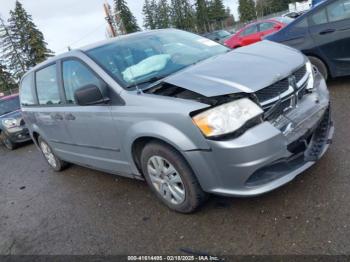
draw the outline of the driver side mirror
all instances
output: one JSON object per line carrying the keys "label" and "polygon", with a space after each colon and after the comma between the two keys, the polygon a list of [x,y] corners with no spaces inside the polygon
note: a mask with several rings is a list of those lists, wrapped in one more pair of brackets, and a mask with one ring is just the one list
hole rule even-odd
{"label": "driver side mirror", "polygon": [[99,87],[93,84],[88,84],[76,90],[74,94],[74,98],[77,104],[81,106],[85,106],[92,105],[107,103],[109,100],[109,98],[106,98],[101,91]]}

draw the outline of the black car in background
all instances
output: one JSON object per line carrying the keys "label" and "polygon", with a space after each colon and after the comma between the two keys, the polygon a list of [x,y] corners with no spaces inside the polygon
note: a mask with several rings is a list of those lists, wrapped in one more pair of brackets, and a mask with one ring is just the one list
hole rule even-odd
{"label": "black car in background", "polygon": [[12,96],[0,97],[0,141],[4,144],[7,149],[11,150],[15,149],[18,144],[24,142],[31,140],[28,129],[27,129],[23,120],[20,108],[19,95],[10,95]]}
{"label": "black car in background", "polygon": [[225,30],[218,30],[216,31],[212,31],[214,32],[204,34],[203,37],[205,37],[212,40],[220,43],[223,44],[225,40],[226,40],[232,36],[233,35],[229,32]]}
{"label": "black car in background", "polygon": [[309,57],[310,61],[314,64],[326,79],[329,77],[336,77],[350,75],[350,0],[328,0],[318,5],[305,14],[301,16],[280,31],[266,37],[265,39],[285,44],[300,50]]}

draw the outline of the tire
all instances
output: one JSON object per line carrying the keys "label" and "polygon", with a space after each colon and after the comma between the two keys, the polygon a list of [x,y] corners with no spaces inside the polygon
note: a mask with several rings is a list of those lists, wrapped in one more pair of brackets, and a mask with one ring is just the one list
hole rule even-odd
{"label": "tire", "polygon": [[7,135],[3,132],[2,133],[1,131],[0,136],[1,141],[3,144],[7,149],[12,151],[12,150],[16,149],[17,145],[11,141]]}
{"label": "tire", "polygon": [[327,67],[323,61],[316,57],[311,56],[307,57],[309,58],[310,62],[314,65],[324,78],[326,80],[327,80],[329,76]]}
{"label": "tire", "polygon": [[52,149],[46,141],[39,136],[38,140],[38,144],[41,152],[42,153],[44,158],[49,165],[54,171],[59,172],[63,170],[67,167],[67,163],[64,161],[63,161],[56,156]]}
{"label": "tire", "polygon": [[141,155],[141,160],[142,170],[146,180],[151,189],[162,202],[172,210],[182,213],[190,213],[195,211],[206,199],[207,195],[200,186],[191,168],[181,154],[173,148],[161,142],[149,142],[144,148]]}

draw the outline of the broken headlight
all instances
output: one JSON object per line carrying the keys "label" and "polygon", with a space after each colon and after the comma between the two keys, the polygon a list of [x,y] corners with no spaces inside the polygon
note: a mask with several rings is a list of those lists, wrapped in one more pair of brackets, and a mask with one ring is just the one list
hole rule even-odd
{"label": "broken headlight", "polygon": [[202,133],[207,137],[215,137],[232,133],[237,131],[246,125],[250,121],[257,118],[263,114],[263,110],[254,102],[247,98],[242,98],[231,102],[227,103],[205,111],[194,116],[193,119],[194,123],[198,126]]}

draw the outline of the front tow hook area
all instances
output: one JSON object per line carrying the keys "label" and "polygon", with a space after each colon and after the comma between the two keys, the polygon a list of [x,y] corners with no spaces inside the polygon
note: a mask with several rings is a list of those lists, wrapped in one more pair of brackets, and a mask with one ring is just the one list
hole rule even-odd
{"label": "front tow hook area", "polygon": [[304,154],[304,157],[305,161],[309,162],[310,161],[315,162],[320,159],[325,151],[324,149],[332,143],[332,140],[333,132],[331,132],[333,128],[333,122],[331,121],[330,114],[330,110],[328,109],[324,117],[324,118],[318,127],[315,131],[313,135],[309,145]]}

